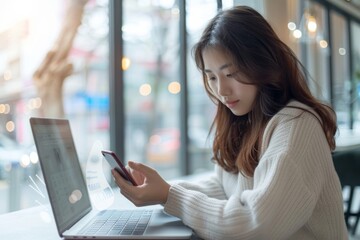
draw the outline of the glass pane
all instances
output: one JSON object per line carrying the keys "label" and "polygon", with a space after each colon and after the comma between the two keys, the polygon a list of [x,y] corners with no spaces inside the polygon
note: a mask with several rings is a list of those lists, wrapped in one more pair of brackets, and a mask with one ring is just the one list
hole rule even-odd
{"label": "glass pane", "polygon": [[[79,1],[45,0],[23,1],[15,0],[10,2],[1,1],[0,16],[0,155],[0,213],[11,211],[47,203],[46,194],[28,119],[33,116],[54,117],[65,117],[70,119],[72,129],[80,160],[85,169],[90,150],[96,142],[101,142],[104,147],[108,147],[108,70],[108,45],[107,41],[108,25],[108,1],[92,1],[83,7],[81,5],[73,6]],[[44,70],[35,74],[47,56],[58,56],[56,63],[48,58]],[[83,20],[80,26],[76,23],[82,16]],[[70,67],[69,63],[73,64],[72,72]],[[55,51],[47,55],[50,50]],[[38,85],[34,83],[43,83]]]}
{"label": "glass pane", "polygon": [[349,55],[348,37],[348,33],[347,28],[346,21],[344,17],[334,12],[331,12],[332,37],[332,47],[333,65],[332,69],[333,73],[333,94],[334,92],[333,101],[335,110],[337,114],[339,128],[349,128],[350,120],[349,114],[350,110],[351,94],[350,96],[351,85],[349,69],[349,60],[348,53]]}
{"label": "glass pane", "polygon": [[302,17],[301,29],[303,33],[302,41],[305,53],[303,59],[303,63],[307,69],[310,75],[310,79],[308,83],[311,90],[315,97],[328,103],[330,103],[330,101],[329,69],[329,61],[330,49],[328,46],[329,39],[328,35],[326,11],[325,11],[324,7],[318,4],[306,1],[308,2]]}
{"label": "glass pane", "polygon": [[351,23],[352,45],[352,60],[353,68],[352,66],[353,71],[352,75],[354,80],[354,107],[353,111],[354,121],[354,129],[360,129],[360,75],[360,41],[359,43],[360,35],[360,24],[353,22]]}
{"label": "glass pane", "polygon": [[297,54],[302,63],[305,67],[309,76],[308,85],[314,96],[321,100],[330,104],[330,90],[329,73],[330,69],[329,64],[329,60],[330,54],[327,17],[326,10],[322,5],[309,1],[288,1],[289,20],[287,26],[289,34],[290,46]]}
{"label": "glass pane", "polygon": [[189,112],[188,121],[189,151],[190,163],[192,172],[200,172],[208,169],[212,169],[212,164],[211,160],[212,152],[212,142],[210,138],[208,139],[209,130],[212,123],[216,108],[207,95],[203,86],[202,76],[196,66],[191,51],[193,46],[199,39],[207,23],[217,12],[217,5],[215,1],[207,0],[209,1],[187,1],[187,14],[186,19],[187,25],[188,41],[187,39],[188,47],[187,61],[188,65],[188,82]]}
{"label": "glass pane", "polygon": [[180,117],[180,94],[181,87],[179,83],[179,9],[174,1],[138,1],[128,0],[123,2],[123,23],[124,57],[123,61],[124,79],[126,125],[125,140],[126,144],[125,161],[131,160],[145,163],[156,168],[164,178],[172,178],[180,175],[179,161],[180,141],[179,121]]}

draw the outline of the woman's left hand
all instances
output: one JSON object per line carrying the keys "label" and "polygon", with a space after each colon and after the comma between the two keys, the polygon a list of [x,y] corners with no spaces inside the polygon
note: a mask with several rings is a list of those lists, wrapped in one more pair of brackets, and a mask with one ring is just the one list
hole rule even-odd
{"label": "woman's left hand", "polygon": [[120,192],[136,206],[143,206],[157,204],[164,204],[166,203],[170,186],[157,172],[157,171],[150,167],[143,164],[129,161],[127,166],[131,168],[133,172],[137,172],[144,176],[144,181],[137,186],[134,186],[123,178],[113,168],[112,174],[115,179],[115,183],[119,186]]}

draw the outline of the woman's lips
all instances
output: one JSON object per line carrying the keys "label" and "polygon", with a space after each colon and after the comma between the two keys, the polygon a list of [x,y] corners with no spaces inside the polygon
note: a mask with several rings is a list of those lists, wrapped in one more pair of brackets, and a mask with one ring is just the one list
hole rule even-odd
{"label": "woman's lips", "polygon": [[235,105],[240,101],[238,100],[234,100],[236,101],[226,101],[226,103],[225,103],[228,108],[232,108],[236,106]]}

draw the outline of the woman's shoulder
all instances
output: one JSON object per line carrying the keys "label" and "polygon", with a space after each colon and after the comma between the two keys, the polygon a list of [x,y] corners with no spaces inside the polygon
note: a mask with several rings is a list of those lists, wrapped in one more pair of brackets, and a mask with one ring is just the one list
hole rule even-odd
{"label": "woman's shoulder", "polygon": [[317,115],[313,109],[309,106],[305,104],[295,100],[291,100],[288,104],[277,112],[270,120],[267,125],[276,125],[280,123],[287,122],[290,120],[302,119],[306,118],[311,120],[312,119],[316,120],[314,119],[318,118]]}
{"label": "woman's shoulder", "polygon": [[296,100],[291,100],[288,104],[279,111],[275,116],[278,115],[286,115],[291,117],[298,116],[305,112],[311,113],[315,114],[315,111],[309,106],[303,103]]}
{"label": "woman's shoulder", "polygon": [[321,123],[320,119],[315,111],[309,106],[305,104],[298,101],[290,101],[287,105],[271,118],[266,127],[264,133],[264,137],[270,137],[276,132],[280,132],[283,134],[291,134],[295,131],[299,131],[304,132],[315,127],[322,130]]}
{"label": "woman's shoulder", "polygon": [[280,146],[284,149],[293,151],[299,147],[294,148],[293,146],[298,146],[300,141],[300,143],[309,142],[309,137],[314,135],[323,137],[323,131],[321,125],[320,120],[314,110],[309,106],[298,101],[290,101],[287,105],[271,118],[266,127],[264,131],[263,138],[262,149],[265,150],[271,142],[276,143],[275,145]]}

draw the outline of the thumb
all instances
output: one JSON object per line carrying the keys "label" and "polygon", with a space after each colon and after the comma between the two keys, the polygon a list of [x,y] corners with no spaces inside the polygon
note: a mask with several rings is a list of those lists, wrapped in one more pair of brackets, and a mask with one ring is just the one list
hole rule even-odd
{"label": "thumb", "polygon": [[141,163],[130,161],[128,161],[128,163],[129,167],[133,169],[134,170],[138,171],[145,175],[151,173],[153,169]]}

